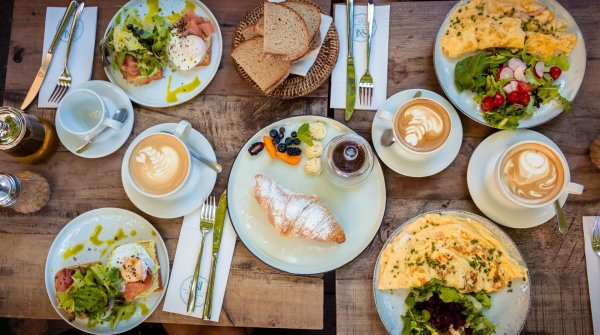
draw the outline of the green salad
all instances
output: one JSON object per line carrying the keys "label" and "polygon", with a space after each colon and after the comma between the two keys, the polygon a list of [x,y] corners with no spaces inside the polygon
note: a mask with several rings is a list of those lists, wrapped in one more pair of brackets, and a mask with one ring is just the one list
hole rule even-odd
{"label": "green salad", "polygon": [[402,335],[445,334],[454,331],[461,334],[473,334],[478,335],[491,334],[495,332],[496,326],[483,314],[483,310],[491,308],[491,300],[489,295],[484,292],[469,294],[464,294],[453,288],[443,286],[441,280],[433,279],[424,286],[412,289],[405,300],[408,310],[402,318],[404,325]]}
{"label": "green salad", "polygon": [[73,283],[65,292],[57,292],[59,307],[69,313],[71,317],[80,316],[88,318],[88,326],[92,327],[104,322],[109,322],[113,329],[120,321],[128,319],[135,313],[136,307],[134,302],[126,302],[121,293],[120,288],[123,283],[122,279],[117,268],[108,268],[101,264],[95,264],[80,270],[76,270],[72,277]]}
{"label": "green salad", "polygon": [[556,56],[543,60],[526,53],[525,49],[516,52],[506,49],[496,49],[477,53],[458,62],[455,68],[455,83],[459,91],[469,90],[475,93],[474,98],[479,105],[485,121],[492,126],[501,129],[514,129],[518,127],[520,120],[531,117],[534,113],[536,108],[555,99],[562,104],[564,111],[569,112],[572,102],[560,95],[558,86],[555,82],[563,73],[569,69],[569,63],[565,55]]}

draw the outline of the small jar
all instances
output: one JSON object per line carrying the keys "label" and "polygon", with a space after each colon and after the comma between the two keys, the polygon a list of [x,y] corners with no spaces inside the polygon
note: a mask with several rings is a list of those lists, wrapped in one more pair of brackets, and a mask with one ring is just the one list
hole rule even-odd
{"label": "small jar", "polygon": [[374,155],[368,142],[360,136],[353,134],[346,134],[335,137],[328,143],[323,156],[325,170],[328,176],[333,183],[339,186],[354,186],[363,182],[370,174],[374,165]]}
{"label": "small jar", "polygon": [[16,174],[0,173],[0,207],[9,207],[18,212],[23,213],[31,213],[36,212],[43,208],[49,200],[50,194],[50,188],[46,179],[42,176],[36,173],[28,171],[23,171]]}

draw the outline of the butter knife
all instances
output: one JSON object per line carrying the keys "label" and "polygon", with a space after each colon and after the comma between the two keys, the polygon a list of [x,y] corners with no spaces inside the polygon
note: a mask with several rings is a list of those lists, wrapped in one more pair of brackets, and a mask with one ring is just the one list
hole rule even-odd
{"label": "butter knife", "polygon": [[354,17],[354,0],[347,0],[347,25],[348,43],[347,66],[347,76],[346,99],[345,121],[349,121],[353,113],[355,106],[356,85],[355,78],[355,71],[353,55]]}
{"label": "butter knife", "polygon": [[227,213],[227,191],[226,189],[220,197],[216,213],[215,222],[213,230],[213,241],[212,260],[211,269],[204,306],[203,319],[206,320],[210,320],[211,316],[215,274],[218,257],[224,224]]}
{"label": "butter knife", "polygon": [[40,89],[46,75],[52,59],[53,54],[60,39],[60,37],[70,18],[74,10],[77,6],[77,1],[71,1],[60,23],[55,35],[39,69],[20,109],[25,110],[31,103],[37,95]]}

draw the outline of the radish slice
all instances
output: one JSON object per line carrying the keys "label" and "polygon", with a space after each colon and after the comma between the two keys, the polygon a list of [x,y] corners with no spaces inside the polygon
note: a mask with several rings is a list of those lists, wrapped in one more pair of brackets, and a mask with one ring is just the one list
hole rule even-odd
{"label": "radish slice", "polygon": [[539,78],[539,79],[543,78],[543,75],[545,70],[545,66],[544,62],[538,62],[535,64],[534,71],[533,70],[535,77]]}
{"label": "radish slice", "polygon": [[509,94],[512,92],[517,90],[517,81],[514,80],[504,86],[503,88],[506,93]]}
{"label": "radish slice", "polygon": [[508,63],[508,67],[509,67],[514,71],[519,67],[527,68],[525,67],[527,67],[525,63],[520,59],[516,58],[511,58]]}
{"label": "radish slice", "polygon": [[500,68],[497,74],[497,78],[502,80],[503,79],[512,79],[514,78],[513,74],[513,70],[511,69],[507,66],[504,66]]}
{"label": "radish slice", "polygon": [[516,79],[518,81],[526,81],[524,74],[525,67],[519,66],[514,70],[514,79]]}
{"label": "radish slice", "polygon": [[524,105],[517,103],[516,103],[512,105],[516,106],[514,107],[523,108],[524,106]]}

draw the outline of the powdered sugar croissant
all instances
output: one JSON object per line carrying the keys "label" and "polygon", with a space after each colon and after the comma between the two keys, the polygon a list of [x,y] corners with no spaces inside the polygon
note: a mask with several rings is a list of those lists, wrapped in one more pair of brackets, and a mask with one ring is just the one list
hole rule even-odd
{"label": "powdered sugar croissant", "polygon": [[255,188],[255,197],[260,206],[265,210],[272,225],[283,236],[290,237],[292,236],[320,241],[342,243],[346,240],[345,233],[332,214],[326,207],[322,205],[316,196],[300,194],[287,190],[268,177],[259,174],[255,176],[256,185]]}

